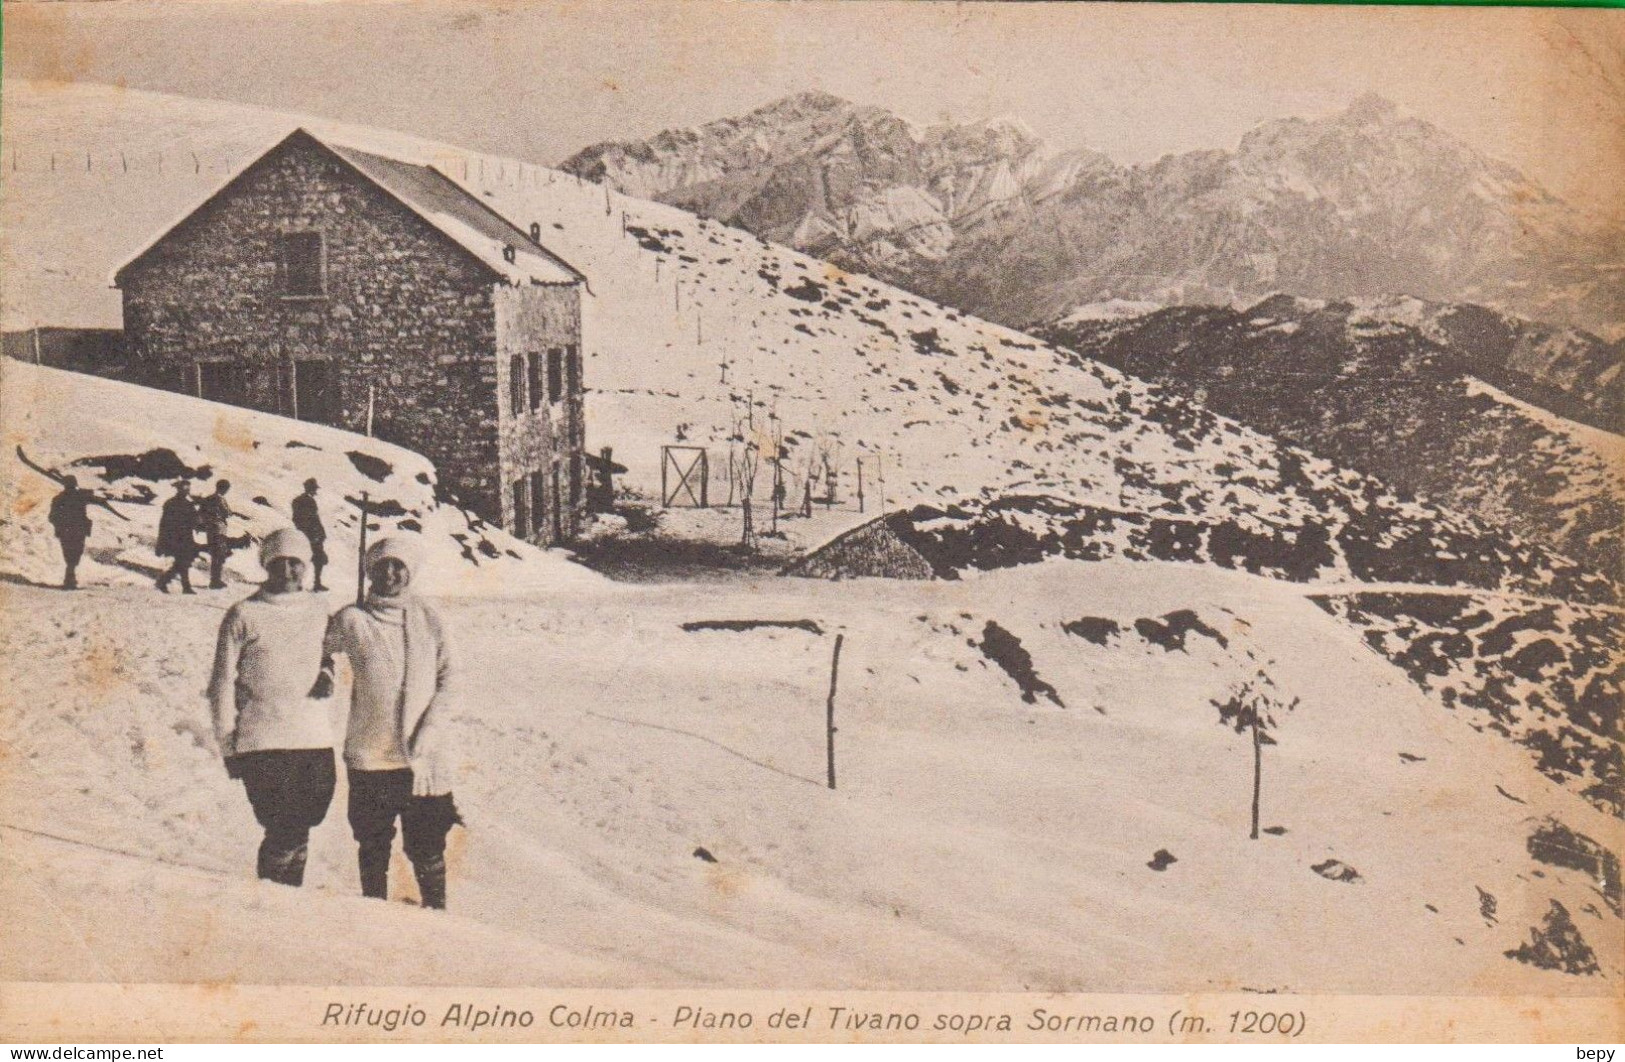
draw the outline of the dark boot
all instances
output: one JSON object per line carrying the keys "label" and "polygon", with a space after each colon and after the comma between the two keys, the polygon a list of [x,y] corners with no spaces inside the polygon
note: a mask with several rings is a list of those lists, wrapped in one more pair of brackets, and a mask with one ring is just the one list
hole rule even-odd
{"label": "dark boot", "polygon": [[297,849],[287,854],[281,869],[280,883],[292,887],[302,887],[308,855],[308,845],[300,845]]}
{"label": "dark boot", "polygon": [[389,854],[386,850],[380,859],[376,854],[363,850],[359,857],[359,864],[362,895],[368,898],[387,900],[388,892],[388,878]]}
{"label": "dark boot", "polygon": [[308,841],[289,837],[273,836],[268,833],[259,850],[258,861],[258,876],[262,879],[293,887],[301,887],[308,855]]}
{"label": "dark boot", "polygon": [[427,858],[414,863],[414,871],[420,890],[421,906],[427,909],[445,910],[446,906],[446,880],[447,870],[444,856]]}

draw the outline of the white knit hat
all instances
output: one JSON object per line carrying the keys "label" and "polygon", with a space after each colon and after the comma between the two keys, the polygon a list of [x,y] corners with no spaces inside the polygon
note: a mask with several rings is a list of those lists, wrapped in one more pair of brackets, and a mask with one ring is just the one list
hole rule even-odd
{"label": "white knit hat", "polygon": [[308,539],[302,532],[293,528],[283,528],[272,532],[263,538],[260,545],[260,562],[262,567],[268,570],[272,562],[279,558],[293,558],[309,563],[312,559],[312,550]]}
{"label": "white knit hat", "polygon": [[394,559],[400,562],[411,572],[415,574],[421,562],[421,552],[415,542],[402,536],[393,536],[377,540],[368,547],[365,559],[366,568],[369,573],[379,561],[385,559]]}

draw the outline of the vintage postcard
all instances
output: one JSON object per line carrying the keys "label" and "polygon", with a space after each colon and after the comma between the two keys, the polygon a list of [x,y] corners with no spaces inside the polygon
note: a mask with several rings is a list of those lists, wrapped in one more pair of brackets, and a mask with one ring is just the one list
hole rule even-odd
{"label": "vintage postcard", "polygon": [[1625,1038],[1621,712],[1625,669],[1625,20],[1616,11],[888,2],[119,2],[5,3],[0,185],[0,1038],[17,1043],[119,1041],[1616,1041]]}

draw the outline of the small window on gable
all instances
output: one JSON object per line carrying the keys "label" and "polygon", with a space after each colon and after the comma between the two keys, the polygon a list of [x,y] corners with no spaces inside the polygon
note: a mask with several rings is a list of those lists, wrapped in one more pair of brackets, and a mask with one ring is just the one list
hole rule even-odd
{"label": "small window on gable", "polygon": [[555,347],[548,350],[547,382],[549,403],[557,403],[562,397],[564,380],[563,375],[563,357],[564,351],[560,348]]}
{"label": "small window on gable", "polygon": [[279,266],[281,271],[283,295],[293,297],[322,296],[325,292],[325,259],[322,233],[316,232],[295,232],[285,234],[281,237]]}
{"label": "small window on gable", "polygon": [[510,359],[509,375],[510,409],[514,417],[525,413],[526,403],[526,362],[523,355],[513,355]]}

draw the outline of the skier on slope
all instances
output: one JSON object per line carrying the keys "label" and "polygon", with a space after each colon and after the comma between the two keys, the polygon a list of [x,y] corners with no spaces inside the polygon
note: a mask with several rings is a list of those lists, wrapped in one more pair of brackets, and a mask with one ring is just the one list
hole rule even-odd
{"label": "skier on slope", "polygon": [[446,907],[445,841],[452,827],[461,821],[452,797],[450,771],[452,758],[447,723],[453,667],[450,645],[439,613],[410,589],[418,563],[415,549],[399,536],[373,543],[364,558],[371,589],[363,603],[344,607],[329,620],[325,649],[329,655],[316,691],[319,697],[332,694],[332,654],[344,653],[355,672],[344,751],[349,787],[348,818],[359,847],[359,865],[363,896],[387,899],[388,871],[396,820],[400,819],[405,851],[413,866],[424,908]]}
{"label": "skier on slope", "polygon": [[77,589],[77,567],[81,560],[92,526],[87,510],[90,504],[106,505],[105,500],[93,492],[79,487],[76,477],[70,475],[61,477],[60,482],[64,489],[52,499],[47,516],[63,553],[65,567],[62,588],[66,590]]}
{"label": "skier on slope", "polygon": [[336,779],[333,733],[326,704],[314,697],[321,672],[327,615],[321,600],[302,592],[305,568],[311,557],[309,544],[301,533],[292,528],[275,531],[261,542],[260,559],[268,577],[255,594],[231,607],[222,621],[208,694],[217,744],[225,760],[228,777],[241,779],[263,833],[257,868],[259,878],[296,887],[303,883],[310,829],[324,820],[332,800]]}

